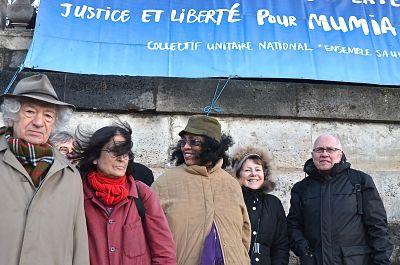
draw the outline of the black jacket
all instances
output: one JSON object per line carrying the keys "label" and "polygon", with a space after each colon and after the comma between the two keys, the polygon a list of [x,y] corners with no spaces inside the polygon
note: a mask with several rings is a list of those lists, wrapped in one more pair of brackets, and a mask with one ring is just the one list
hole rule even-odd
{"label": "black jacket", "polygon": [[[280,200],[276,197],[270,194],[266,194],[260,191],[256,191],[245,187],[242,187],[243,194],[249,215],[252,229],[252,236],[249,254],[250,254],[252,264],[269,265],[287,265],[289,261],[289,243],[287,233],[287,229],[286,218],[284,210]],[[254,242],[255,238],[260,245],[259,250],[259,254],[253,254]]]}
{"label": "black jacket", "polygon": [[152,171],[147,167],[142,164],[135,162],[134,163],[134,179],[137,180],[138,180],[144,183],[148,186],[150,187],[154,181],[154,176]]}
{"label": "black jacket", "polygon": [[[389,239],[386,213],[381,199],[371,177],[362,172],[351,169],[343,155],[342,161],[333,167],[330,175],[321,175],[310,158],[306,163],[303,169],[309,176],[292,186],[290,208],[287,220],[288,224],[288,231],[291,248],[296,255],[301,257],[301,265],[390,265],[389,259],[393,248]],[[349,174],[359,174],[362,184],[362,215],[357,212],[357,205],[355,187],[349,178]]]}

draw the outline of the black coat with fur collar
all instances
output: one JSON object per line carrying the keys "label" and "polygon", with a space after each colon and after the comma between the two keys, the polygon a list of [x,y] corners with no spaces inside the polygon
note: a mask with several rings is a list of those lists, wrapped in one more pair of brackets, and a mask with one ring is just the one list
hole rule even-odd
{"label": "black coat with fur collar", "polygon": [[[252,229],[252,236],[249,254],[251,258],[251,264],[270,265],[287,265],[289,261],[289,243],[287,235],[287,226],[285,213],[281,201],[273,195],[264,193],[264,192],[243,187],[242,188],[243,194],[246,206],[248,211]],[[255,239],[260,245],[258,254],[253,253]]]}

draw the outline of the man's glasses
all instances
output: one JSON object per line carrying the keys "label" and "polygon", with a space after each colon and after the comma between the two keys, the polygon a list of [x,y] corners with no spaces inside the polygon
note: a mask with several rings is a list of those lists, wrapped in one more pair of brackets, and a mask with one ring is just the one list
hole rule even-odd
{"label": "man's glasses", "polygon": [[59,146],[59,150],[61,154],[65,156],[66,155],[70,153],[72,153],[72,149],[71,151],[68,147],[61,146],[60,148]]}
{"label": "man's glasses", "polygon": [[333,148],[329,147],[325,148],[319,147],[314,149],[313,148],[313,152],[320,154],[324,153],[325,151],[330,154],[335,153],[333,152],[341,151],[341,149],[337,148]]}
{"label": "man's glasses", "polygon": [[133,158],[133,153],[131,152],[126,153],[122,154],[118,154],[110,150],[106,149],[100,151],[107,152],[111,158],[115,159],[117,158],[125,160],[132,160]]}
{"label": "man's glasses", "polygon": [[182,139],[178,141],[178,145],[182,148],[183,147],[187,144],[192,147],[197,146],[201,146],[203,142],[201,140],[197,139]]}

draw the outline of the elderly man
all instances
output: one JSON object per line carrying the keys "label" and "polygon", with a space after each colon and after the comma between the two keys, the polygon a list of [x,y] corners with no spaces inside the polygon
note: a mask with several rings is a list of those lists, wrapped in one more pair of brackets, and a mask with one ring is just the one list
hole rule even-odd
{"label": "elderly man", "polygon": [[304,164],[304,171],[308,176],[293,186],[291,193],[291,202],[288,218],[288,229],[291,248],[300,259],[302,265],[387,265],[391,264],[389,259],[393,248],[389,239],[386,213],[381,199],[371,177],[365,173],[350,168],[350,163],[347,162],[339,139],[332,135],[326,134],[318,137],[313,145],[312,157]]}
{"label": "elderly man", "polygon": [[0,135],[0,210],[1,214],[0,231],[0,264],[9,265],[53,265],[57,264],[82,265],[89,265],[87,234],[83,204],[83,194],[80,176],[76,169],[57,151],[48,143],[49,135],[58,125],[67,122],[72,113],[74,106],[58,100],[57,96],[46,75],[39,74],[22,79],[16,86],[13,94],[5,94],[0,97],[4,100],[1,107],[4,122],[6,127],[1,128]]}

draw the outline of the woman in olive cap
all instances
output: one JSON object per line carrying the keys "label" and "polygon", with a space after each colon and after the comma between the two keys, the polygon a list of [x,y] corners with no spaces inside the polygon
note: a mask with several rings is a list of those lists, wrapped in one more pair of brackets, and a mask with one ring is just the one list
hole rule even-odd
{"label": "woman in olive cap", "polygon": [[232,144],[232,137],[225,135],[221,135],[221,126],[216,119],[201,115],[193,115],[189,120],[184,130],[179,133],[180,139],[173,151],[171,160],[176,162],[177,167],[169,170],[157,179],[152,187],[159,196],[162,207],[166,215],[177,246],[177,265],[184,265],[193,264],[208,265],[214,264],[237,265],[249,264],[248,250],[250,243],[250,224],[239,183],[228,173],[224,169],[229,163],[226,152]]}

